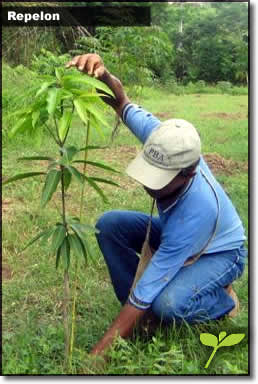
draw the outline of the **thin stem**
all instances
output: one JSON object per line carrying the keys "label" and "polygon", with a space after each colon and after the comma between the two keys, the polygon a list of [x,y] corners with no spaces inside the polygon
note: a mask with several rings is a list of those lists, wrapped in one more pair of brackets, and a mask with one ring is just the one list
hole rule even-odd
{"label": "thin stem", "polygon": [[[78,260],[76,257],[75,266],[75,277],[73,293],[73,297],[72,318],[71,333],[70,344],[69,365],[71,368],[71,363],[73,350],[74,342],[75,327],[76,313],[76,301],[77,297],[78,275]],[[90,115],[89,113],[89,118],[86,129],[86,134],[85,145],[86,149],[84,152],[84,158],[85,162],[87,160],[88,152],[87,148],[89,143],[90,123]],[[81,189],[80,210],[80,214],[79,219],[81,222],[82,215],[83,201],[84,193],[85,181],[83,181],[82,189]],[[86,172],[86,163],[84,163],[83,173],[85,176]]]}
{"label": "thin stem", "polygon": [[[79,214],[80,222],[82,217],[83,201],[85,185],[85,178],[83,181],[81,193],[80,208],[80,216]],[[90,127],[90,123],[88,119],[86,130],[86,137],[85,146],[86,148],[88,147],[89,139]],[[84,158],[83,175],[87,174],[86,173],[87,163],[86,163],[88,155],[88,151],[87,149],[84,152]],[[89,118],[90,120],[90,115]]]}
{"label": "thin stem", "polygon": [[[65,362],[66,368],[69,368],[68,364],[69,360],[70,342],[69,321],[69,300],[70,296],[69,277],[68,269],[65,269],[64,274],[64,292],[63,313],[64,330],[65,338]],[[64,176],[64,168],[61,164],[60,168],[61,170],[61,181],[62,203],[62,215],[63,223],[67,230],[66,215],[65,197]]]}
{"label": "thin stem", "polygon": [[58,140],[58,144],[61,145],[62,144],[59,136],[58,128],[57,123],[55,118],[54,117],[54,122],[57,136]]}
{"label": "thin stem", "polygon": [[61,115],[63,115],[63,111],[64,109],[63,104],[63,100],[61,100],[60,107]]}
{"label": "thin stem", "polygon": [[67,269],[65,269],[64,274],[64,293],[63,314],[64,325],[65,343],[65,365],[68,370],[69,368],[69,364],[68,366],[69,359],[70,343],[69,322],[69,317],[68,313],[69,301],[70,294],[69,279],[69,274]]}
{"label": "thin stem", "polygon": [[65,201],[65,196],[64,179],[64,166],[62,165],[60,166],[61,170],[61,184],[62,200],[62,213],[63,223],[65,227],[67,226],[66,223],[66,218]]}
{"label": "thin stem", "polygon": [[[64,144],[66,140],[70,129],[71,123],[70,123],[69,127],[66,133],[65,137],[63,141],[63,145]],[[74,111],[74,104],[72,104],[72,115]]]}
{"label": "thin stem", "polygon": [[47,125],[44,123],[44,125],[47,129],[50,134],[53,138],[57,145],[59,146],[60,143],[58,141],[55,136]]}

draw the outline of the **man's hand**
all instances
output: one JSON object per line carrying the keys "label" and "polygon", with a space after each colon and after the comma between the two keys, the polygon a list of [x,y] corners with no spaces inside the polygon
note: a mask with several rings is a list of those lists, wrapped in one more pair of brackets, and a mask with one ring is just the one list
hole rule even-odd
{"label": "man's hand", "polygon": [[140,310],[129,304],[125,304],[121,311],[103,337],[93,348],[90,355],[102,355],[105,353],[106,349],[110,347],[112,343],[117,336],[121,336],[123,338],[128,338],[131,334],[134,328],[137,323],[143,316],[145,312],[144,310]]}
{"label": "man's hand", "polygon": [[[76,56],[70,61],[66,64],[66,68],[74,67],[81,71],[102,81],[111,89],[115,96],[115,98],[109,95],[100,97],[104,100],[103,101],[112,107],[116,111],[119,116],[121,116],[123,108],[126,104],[130,102],[127,96],[119,79],[109,73],[105,67],[103,62],[100,56],[96,54],[83,54],[85,55]],[[103,91],[100,92],[103,94]]]}
{"label": "man's hand", "polygon": [[106,70],[104,66],[104,64],[100,56],[96,54],[83,54],[85,55],[76,56],[69,62],[66,64],[66,68],[75,67],[79,70],[91,76],[93,76],[99,79],[101,79],[103,76]]}

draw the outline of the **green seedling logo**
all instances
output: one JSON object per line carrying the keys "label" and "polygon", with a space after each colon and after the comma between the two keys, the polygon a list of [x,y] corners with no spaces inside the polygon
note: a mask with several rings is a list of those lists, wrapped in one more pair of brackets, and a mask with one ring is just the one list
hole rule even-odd
{"label": "green seedling logo", "polygon": [[205,368],[208,368],[212,359],[219,348],[227,346],[232,346],[240,343],[245,336],[245,334],[234,334],[228,335],[226,338],[227,332],[223,331],[219,333],[219,340],[215,335],[208,333],[204,333],[200,334],[200,339],[201,343],[207,346],[210,346],[214,348],[212,353],[210,357],[205,366]]}

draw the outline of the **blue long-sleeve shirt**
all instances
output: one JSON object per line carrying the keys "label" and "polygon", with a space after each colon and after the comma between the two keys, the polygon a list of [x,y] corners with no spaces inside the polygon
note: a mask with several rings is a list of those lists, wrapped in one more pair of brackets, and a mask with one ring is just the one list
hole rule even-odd
{"label": "blue long-sleeve shirt", "polygon": [[[153,256],[129,298],[130,303],[140,309],[148,309],[153,301],[183,266],[187,259],[199,253],[204,249],[206,254],[230,250],[239,248],[246,239],[242,223],[231,201],[221,186],[216,180],[202,156],[195,175],[184,192],[180,195],[174,203],[164,209],[157,200],[157,205],[162,229],[160,246]],[[123,122],[141,142],[145,143],[151,132],[159,127],[161,121],[150,113],[133,104],[129,104],[124,107],[122,115]]]}

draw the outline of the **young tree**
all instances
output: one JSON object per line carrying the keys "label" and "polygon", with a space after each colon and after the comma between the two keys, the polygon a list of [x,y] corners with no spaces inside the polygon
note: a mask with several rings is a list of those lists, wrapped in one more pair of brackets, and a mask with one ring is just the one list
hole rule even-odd
{"label": "young tree", "polygon": [[[103,83],[86,75],[82,75],[70,69],[67,74],[60,68],[55,70],[55,76],[45,75],[43,84],[39,85],[33,102],[27,108],[16,113],[18,120],[10,132],[10,138],[19,133],[29,132],[32,136],[45,129],[57,146],[57,157],[50,157],[46,147],[46,153],[42,155],[18,158],[19,161],[45,161],[49,164],[41,171],[18,174],[6,180],[4,184],[26,179],[32,177],[44,177],[44,183],[41,196],[41,204],[43,208],[48,204],[59,187],[61,191],[61,218],[53,225],[40,233],[25,246],[24,250],[38,240],[45,242],[51,240],[51,253],[56,254],[56,269],[62,262],[64,273],[64,289],[63,312],[65,343],[65,364],[68,374],[70,371],[74,337],[76,293],[79,257],[83,258],[86,264],[90,253],[90,249],[87,236],[89,231],[97,232],[95,228],[82,222],[82,211],[86,186],[93,188],[106,203],[107,198],[98,183],[103,183],[118,186],[114,181],[104,178],[89,175],[86,171],[87,165],[110,172],[116,172],[114,169],[105,164],[88,160],[88,151],[100,148],[90,145],[90,129],[101,131],[101,126],[107,125],[105,118],[101,112],[102,102],[99,97],[107,94],[112,95],[110,89]],[[72,146],[67,143],[69,133],[72,128],[72,121],[75,110],[85,126],[86,130],[85,146],[81,147]],[[71,183],[74,179],[81,184],[80,213],[79,217],[69,216],[66,198],[67,190],[71,188]],[[72,315],[70,311],[70,292],[69,271],[72,255],[75,261],[75,271],[74,292],[72,308]],[[77,168],[83,163],[83,173]],[[84,158],[77,157],[84,152]],[[100,92],[95,92],[96,87]]]}

